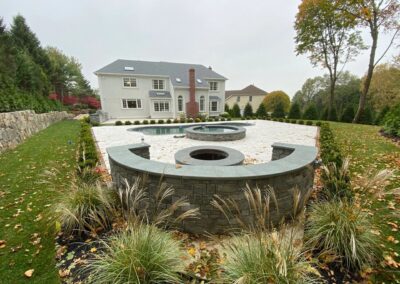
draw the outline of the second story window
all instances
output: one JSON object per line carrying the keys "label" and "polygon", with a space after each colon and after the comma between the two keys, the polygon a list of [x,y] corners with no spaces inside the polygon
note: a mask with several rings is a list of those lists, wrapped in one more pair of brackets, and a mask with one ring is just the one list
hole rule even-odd
{"label": "second story window", "polygon": [[123,86],[126,87],[137,87],[137,83],[136,78],[130,77],[124,77],[123,80]]}
{"label": "second story window", "polygon": [[249,96],[249,102],[252,102],[252,96]]}
{"label": "second story window", "polygon": [[218,82],[212,81],[210,83],[209,81],[209,86],[211,91],[217,91],[218,89]]}
{"label": "second story window", "polygon": [[152,80],[153,89],[156,90],[163,90],[165,89],[165,85],[164,80],[163,80],[156,79]]}
{"label": "second story window", "polygon": [[237,96],[237,100],[235,101],[240,102],[240,96]]}
{"label": "second story window", "polygon": [[178,111],[181,112],[183,111],[183,98],[182,96],[178,96]]}
{"label": "second story window", "polygon": [[200,112],[204,112],[205,110],[205,98],[206,97],[202,96],[200,98],[199,110]]}

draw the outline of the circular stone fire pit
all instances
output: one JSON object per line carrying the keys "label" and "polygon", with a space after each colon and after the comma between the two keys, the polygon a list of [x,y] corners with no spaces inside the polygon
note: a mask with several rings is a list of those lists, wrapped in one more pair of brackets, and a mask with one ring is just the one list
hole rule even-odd
{"label": "circular stone fire pit", "polygon": [[245,157],[241,152],[230,148],[219,146],[194,146],[196,147],[191,147],[180,150],[175,154],[175,160],[177,164],[187,165],[210,166],[227,166],[240,165],[244,162]]}
{"label": "circular stone fire pit", "polygon": [[243,139],[246,135],[246,129],[242,127],[229,125],[202,125],[200,126],[195,126],[185,129],[185,133],[187,138],[196,140],[207,141],[230,141]]}

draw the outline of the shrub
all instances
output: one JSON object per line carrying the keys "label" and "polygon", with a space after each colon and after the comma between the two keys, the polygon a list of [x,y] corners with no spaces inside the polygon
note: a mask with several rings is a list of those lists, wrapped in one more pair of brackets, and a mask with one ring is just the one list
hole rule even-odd
{"label": "shrub", "polygon": [[370,266],[374,264],[378,258],[380,248],[378,242],[379,240],[377,236],[372,233],[375,227],[370,216],[360,208],[351,203],[344,201],[320,202],[313,205],[306,225],[305,234],[307,241],[307,246],[324,254],[328,253],[333,254],[347,266],[352,269],[359,270],[364,267]]}
{"label": "shrub", "polygon": [[317,121],[316,124],[316,126],[320,127],[322,124],[322,122],[321,121]]}
{"label": "shrub", "polygon": [[215,120],[212,118],[208,118],[207,121],[209,122],[213,122]]}
{"label": "shrub", "polygon": [[284,118],[285,116],[284,106],[283,103],[279,102],[278,102],[275,107],[272,114],[272,117],[280,118]]}
{"label": "shrub", "polygon": [[168,232],[158,229],[153,226],[141,225],[135,228],[132,228],[110,238],[109,242],[101,241],[102,245],[105,249],[104,253],[96,255],[94,259],[89,262],[87,269],[91,274],[88,280],[92,283],[150,283],[182,283],[179,274],[183,272],[183,264],[182,260],[183,256],[179,242],[173,239],[172,235]]}
{"label": "shrub", "polygon": [[125,125],[131,125],[132,124],[131,121],[125,121]]}
{"label": "shrub", "polygon": [[159,121],[158,119],[158,124],[163,124],[164,122],[164,120],[160,119]]}
{"label": "shrub", "polygon": [[186,121],[186,122],[191,123],[193,123],[194,119],[193,121],[193,118],[188,118]]}
{"label": "shrub", "polygon": [[172,122],[171,119],[167,119],[166,123],[170,124]]}
{"label": "shrub", "polygon": [[91,125],[83,122],[82,121],[81,126],[79,140],[78,155],[79,153],[78,160],[78,166],[80,170],[81,170],[87,167],[91,168],[95,167],[98,161],[97,151],[95,143],[91,131]]}
{"label": "shrub", "polygon": [[227,118],[231,116],[230,115],[229,112],[226,111],[222,113],[219,115],[223,118]]}
{"label": "shrub", "polygon": [[372,110],[371,107],[367,106],[361,114],[360,118],[359,119],[359,123],[371,125],[374,121],[373,117],[374,115]]}
{"label": "shrub", "polygon": [[241,120],[246,120],[246,118],[244,117],[240,117]]}
{"label": "shrub", "polygon": [[267,113],[264,103],[260,103],[260,104],[256,112],[256,115],[260,118],[266,117],[267,115]]}
{"label": "shrub", "polygon": [[154,120],[150,120],[150,124],[156,124],[156,121]]}
{"label": "shrub", "polygon": [[243,113],[243,116],[248,117],[252,117],[253,115],[253,111],[252,107],[250,103],[247,103],[245,106]]}
{"label": "shrub", "polygon": [[285,119],[284,122],[286,123],[290,123],[290,120],[289,119]]}
{"label": "shrub", "polygon": [[277,121],[277,118],[272,118],[272,121]]}
{"label": "shrub", "polygon": [[197,123],[201,122],[201,119],[200,118],[196,118],[195,121]]}
{"label": "shrub", "polygon": [[173,123],[179,123],[179,121],[176,117],[173,121]]}
{"label": "shrub", "polygon": [[228,116],[227,121],[231,121],[232,120],[230,116],[229,118]]}
{"label": "shrub", "polygon": [[313,125],[313,121],[306,121],[306,125],[310,125],[309,126]]}
{"label": "shrub", "polygon": [[318,117],[317,110],[315,104],[310,104],[305,110],[302,118],[308,120],[314,120],[318,119]]}
{"label": "shrub", "polygon": [[278,120],[279,122],[283,122],[285,120],[283,118],[279,118]]}
{"label": "shrub", "polygon": [[296,102],[294,103],[292,103],[288,116],[288,118],[293,119],[299,119],[301,118],[301,114],[300,105]]}
{"label": "shrub", "polygon": [[383,122],[386,115],[390,110],[391,109],[387,106],[385,106],[379,113],[376,118],[375,120],[375,124],[377,125],[381,125]]}
{"label": "shrub", "polygon": [[248,116],[247,115],[246,120],[251,120],[251,118],[252,117]]}
{"label": "shrub", "polygon": [[297,120],[293,119],[294,120],[290,120],[290,123],[295,124],[297,123]]}
{"label": "shrub", "polygon": [[123,125],[122,121],[116,121],[115,124],[116,125],[118,126]]}
{"label": "shrub", "polygon": [[264,234],[260,237],[251,235],[246,235],[239,237],[235,237],[228,242],[223,248],[223,252],[226,256],[226,259],[222,266],[224,272],[222,276],[224,283],[246,283],[250,284],[265,283],[315,283],[315,278],[312,274],[317,272],[305,258],[299,249],[294,246],[293,237],[294,232],[287,233],[286,231],[283,233],[274,232],[269,235]]}
{"label": "shrub", "polygon": [[232,108],[231,112],[231,116],[237,118],[241,117],[241,114],[239,105],[236,103],[235,103]]}
{"label": "shrub", "polygon": [[383,121],[383,129],[385,133],[390,135],[399,136],[400,138],[400,104],[398,104],[392,108],[385,116],[385,117]]}
{"label": "shrub", "polygon": [[134,120],[134,125],[140,125],[140,121],[136,120],[135,122]]}
{"label": "shrub", "polygon": [[320,149],[322,161],[326,164],[333,163],[339,168],[342,166],[343,161],[341,153],[335,141],[334,136],[332,132],[328,123],[322,123],[320,127]]}
{"label": "shrub", "polygon": [[100,126],[100,123],[96,122],[91,122],[91,124],[90,122],[91,126],[95,127]]}
{"label": "shrub", "polygon": [[348,123],[352,122],[353,119],[355,114],[354,115],[354,110],[353,106],[347,106],[344,111],[342,116],[341,119],[342,122],[346,122]]}
{"label": "shrub", "polygon": [[145,125],[149,124],[149,121],[147,120],[143,120],[142,124],[143,123]]}
{"label": "shrub", "polygon": [[226,120],[223,116],[221,119],[221,121],[225,121]]}
{"label": "shrub", "polygon": [[299,119],[298,124],[303,125],[304,125],[304,120],[300,120]]}
{"label": "shrub", "polygon": [[103,187],[98,184],[73,183],[70,190],[64,192],[55,206],[54,211],[56,218],[60,221],[64,233],[70,235],[76,233],[80,235],[83,233],[95,232],[99,228],[105,229],[110,227],[116,211],[115,203],[116,199],[115,193],[112,189]]}
{"label": "shrub", "polygon": [[220,120],[217,116],[216,118],[215,116],[214,121],[218,122]]}

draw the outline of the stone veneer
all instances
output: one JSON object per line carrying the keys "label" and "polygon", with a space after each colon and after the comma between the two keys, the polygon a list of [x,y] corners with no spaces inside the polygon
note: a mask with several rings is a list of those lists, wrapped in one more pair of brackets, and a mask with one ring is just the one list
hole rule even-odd
{"label": "stone veneer", "polygon": [[23,111],[19,111],[6,113],[0,113],[0,153],[8,149],[13,148],[30,136],[54,123],[67,118],[73,117],[65,111],[61,112],[53,112],[38,114],[31,110],[27,110]]}
{"label": "stone veneer", "polygon": [[273,187],[279,209],[277,211],[274,204],[271,200],[271,222],[276,224],[284,219],[290,218],[293,214],[293,197],[294,188],[298,188],[301,196],[300,203],[304,204],[313,185],[314,173],[314,162],[317,156],[317,147],[277,143],[273,144],[273,160],[267,163],[252,165],[226,166],[190,166],[184,165],[180,166],[149,160],[149,144],[137,144],[113,147],[107,149],[113,181],[118,187],[123,187],[126,179],[131,185],[136,177],[146,175],[148,180],[147,189],[150,197],[157,191],[160,179],[175,188],[174,196],[167,202],[170,204],[182,196],[186,196],[190,203],[190,208],[200,208],[200,219],[186,220],[179,225],[182,230],[194,233],[224,233],[236,225],[229,223],[221,212],[210,204],[216,194],[225,200],[231,198],[236,201],[243,216],[251,223],[254,219],[244,195],[243,190],[247,184],[251,187],[257,186],[264,191],[269,187]]}

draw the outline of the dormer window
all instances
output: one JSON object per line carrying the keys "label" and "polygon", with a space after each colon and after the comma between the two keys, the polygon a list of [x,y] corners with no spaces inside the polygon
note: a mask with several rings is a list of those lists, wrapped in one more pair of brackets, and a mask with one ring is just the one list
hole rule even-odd
{"label": "dormer window", "polygon": [[137,83],[136,78],[132,77],[124,77],[123,80],[123,86],[127,88],[133,88],[137,87]]}
{"label": "dormer window", "polygon": [[127,66],[123,68],[125,69],[123,70],[128,71],[134,71],[134,67],[128,66]]}
{"label": "dormer window", "polygon": [[181,83],[182,82],[180,78],[176,78],[176,82]]}
{"label": "dormer window", "polygon": [[213,91],[217,91],[218,89],[218,82],[212,81],[210,82],[209,83],[209,88],[210,86],[209,90]]}
{"label": "dormer window", "polygon": [[165,88],[165,84],[164,80],[154,79],[152,81],[152,85],[154,90],[164,90]]}

